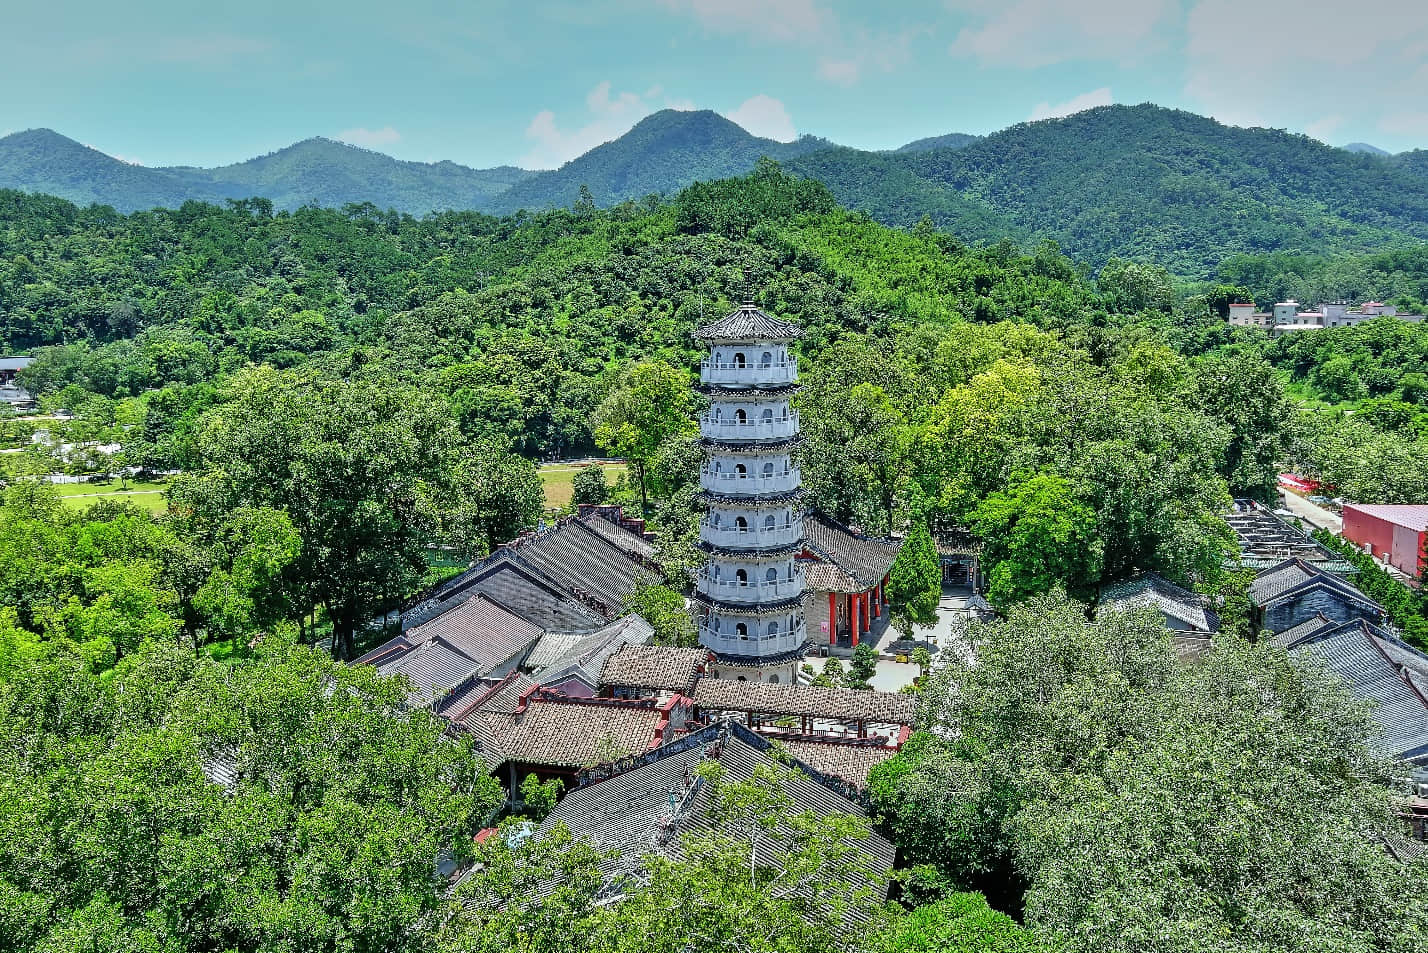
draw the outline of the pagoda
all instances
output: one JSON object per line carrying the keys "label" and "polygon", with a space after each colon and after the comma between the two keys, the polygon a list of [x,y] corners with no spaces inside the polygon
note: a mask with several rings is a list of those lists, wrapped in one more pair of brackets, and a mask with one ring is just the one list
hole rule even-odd
{"label": "pagoda", "polygon": [[795,685],[799,661],[806,652],[807,637],[802,606],[804,571],[796,557],[803,548],[804,528],[801,510],[801,476],[790,455],[799,437],[798,413],[790,404],[797,387],[797,363],[788,346],[803,333],[797,326],[770,316],[747,302],[726,317],[698,328],[694,335],[710,349],[701,367],[699,388],[710,404],[699,422],[706,457],[700,477],[707,512],[700,526],[700,542],[709,559],[695,577],[700,643],[716,655],[711,674],[719,678]]}

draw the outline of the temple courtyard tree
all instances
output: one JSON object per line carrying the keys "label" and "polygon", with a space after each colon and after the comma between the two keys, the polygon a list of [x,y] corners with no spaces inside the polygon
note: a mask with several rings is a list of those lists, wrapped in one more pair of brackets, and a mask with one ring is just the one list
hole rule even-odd
{"label": "temple courtyard tree", "polygon": [[632,365],[623,373],[614,388],[596,410],[592,420],[596,443],[611,453],[625,458],[634,468],[640,487],[642,511],[648,512],[647,471],[665,440],[672,436],[693,431],[694,398],[686,372],[660,361],[647,361]]}

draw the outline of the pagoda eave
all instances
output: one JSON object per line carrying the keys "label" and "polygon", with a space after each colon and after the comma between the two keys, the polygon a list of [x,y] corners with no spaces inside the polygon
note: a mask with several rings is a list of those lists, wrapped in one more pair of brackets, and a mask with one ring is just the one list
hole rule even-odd
{"label": "pagoda eave", "polygon": [[785,612],[802,604],[802,594],[773,601],[767,601],[754,604],[732,602],[711,597],[695,589],[692,595],[693,599],[703,605],[716,608],[724,615],[730,615],[760,618]]}

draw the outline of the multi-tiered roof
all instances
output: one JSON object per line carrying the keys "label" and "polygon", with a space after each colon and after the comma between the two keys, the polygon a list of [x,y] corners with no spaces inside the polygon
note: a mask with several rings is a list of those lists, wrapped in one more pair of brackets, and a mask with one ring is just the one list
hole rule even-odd
{"label": "multi-tiered roof", "polygon": [[797,363],[787,346],[802,334],[798,326],[769,315],[748,302],[725,317],[700,327],[694,334],[710,348],[701,366],[700,387],[711,405],[699,422],[707,460],[700,477],[708,512],[700,527],[701,545],[710,558],[697,577],[697,598],[705,608],[700,628],[701,642],[727,664],[753,668],[785,663],[802,655],[806,642],[802,613],[803,571],[795,558],[803,543],[803,521],[795,506],[801,495],[801,478],[789,455],[799,437],[798,415],[789,402],[797,388]]}

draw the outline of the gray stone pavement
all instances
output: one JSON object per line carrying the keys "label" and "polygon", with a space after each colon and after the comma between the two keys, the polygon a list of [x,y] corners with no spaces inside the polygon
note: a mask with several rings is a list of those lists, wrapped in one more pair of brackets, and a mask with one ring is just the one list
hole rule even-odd
{"label": "gray stone pavement", "polygon": [[1342,520],[1338,515],[1305,499],[1297,494],[1285,490],[1280,488],[1281,506],[1314,527],[1326,529],[1335,534],[1340,534],[1342,529]]}

